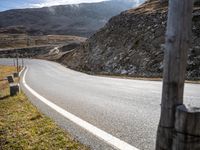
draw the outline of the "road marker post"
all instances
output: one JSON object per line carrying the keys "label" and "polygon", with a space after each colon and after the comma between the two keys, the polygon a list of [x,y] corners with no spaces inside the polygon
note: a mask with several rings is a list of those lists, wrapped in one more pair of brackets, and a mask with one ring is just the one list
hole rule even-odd
{"label": "road marker post", "polygon": [[16,96],[20,91],[20,87],[18,83],[11,83],[9,84],[10,90],[10,96]]}
{"label": "road marker post", "polygon": [[9,83],[14,83],[14,80],[13,75],[9,75],[8,77],[7,75],[7,79]]}

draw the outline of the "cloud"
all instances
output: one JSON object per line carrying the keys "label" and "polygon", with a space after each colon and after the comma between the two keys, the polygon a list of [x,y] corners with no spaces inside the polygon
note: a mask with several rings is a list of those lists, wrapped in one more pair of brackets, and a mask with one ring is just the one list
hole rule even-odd
{"label": "cloud", "polygon": [[86,3],[97,2],[106,1],[104,0],[40,0],[40,1],[36,3],[30,4],[30,7],[47,7],[55,5],[60,5],[73,4]]}
{"label": "cloud", "polygon": [[[91,3],[105,1],[109,1],[107,0],[5,0],[4,2],[0,3],[0,11],[8,10],[11,9],[15,9],[30,8],[34,8],[47,7],[57,5],[61,5],[74,4],[87,3]],[[139,5],[146,0],[124,0],[127,1],[132,1],[135,8],[135,5]],[[78,5],[77,5],[75,6],[80,6]]]}

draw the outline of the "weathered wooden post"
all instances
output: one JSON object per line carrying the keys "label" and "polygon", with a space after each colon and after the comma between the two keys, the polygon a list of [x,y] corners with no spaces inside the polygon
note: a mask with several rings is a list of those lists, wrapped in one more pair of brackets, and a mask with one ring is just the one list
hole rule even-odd
{"label": "weathered wooden post", "polygon": [[15,59],[14,57],[13,62],[14,68],[15,66]]}
{"label": "weathered wooden post", "polygon": [[186,105],[180,105],[182,106],[178,106],[176,110],[175,129],[176,134],[173,140],[173,150],[200,150],[200,108],[188,107],[184,106]]}
{"label": "weathered wooden post", "polygon": [[22,63],[21,61],[22,67],[23,69],[24,65],[24,58],[22,57],[21,59]]}
{"label": "weathered wooden post", "polygon": [[16,57],[17,69],[17,73],[19,73],[19,57],[17,52]]}
{"label": "weathered wooden post", "polygon": [[169,0],[169,8],[168,15],[167,28],[165,46],[164,66],[163,85],[162,97],[161,108],[161,115],[158,129],[157,133],[156,150],[171,150],[172,148],[174,132],[176,107],[183,104],[183,99],[184,85],[186,68],[187,60],[187,52],[189,48],[190,44],[191,34],[192,10],[193,6],[193,0]]}

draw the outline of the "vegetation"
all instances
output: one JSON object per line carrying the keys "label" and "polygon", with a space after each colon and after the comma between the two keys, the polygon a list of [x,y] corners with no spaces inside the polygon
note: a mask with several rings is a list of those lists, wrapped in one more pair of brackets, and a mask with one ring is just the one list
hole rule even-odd
{"label": "vegetation", "polygon": [[[14,97],[8,97],[8,87],[6,81],[0,80],[1,93],[0,100],[0,149],[7,150],[23,150],[23,149],[27,150],[31,149],[38,150],[60,150],[64,149],[75,150],[79,149],[84,150],[88,149],[88,148],[76,141],[68,134],[59,128],[53,121],[42,114],[28,101],[26,96],[22,93]],[[1,74],[0,79],[2,79],[13,72],[16,69],[13,67],[0,66],[0,70]]]}
{"label": "vegetation", "polygon": [[3,80],[6,76],[11,74],[16,71],[16,68],[14,67],[9,66],[8,68],[8,66],[4,66],[0,65],[0,80]]}

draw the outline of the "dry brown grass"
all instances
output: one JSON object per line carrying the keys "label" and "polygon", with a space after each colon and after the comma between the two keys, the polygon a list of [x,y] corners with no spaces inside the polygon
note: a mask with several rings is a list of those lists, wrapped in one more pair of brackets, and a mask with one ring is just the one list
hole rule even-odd
{"label": "dry brown grass", "polygon": [[159,1],[160,0],[152,0],[148,1],[138,7],[137,8],[128,10],[127,13],[132,13],[139,14],[143,13],[141,14],[147,14],[155,12],[159,10],[163,12],[166,12],[168,7],[168,5],[169,4],[165,3],[161,5]]}
{"label": "dry brown grass", "polygon": [[0,98],[6,96],[8,93],[8,85],[7,80],[5,80],[6,77],[11,74],[15,72],[16,72],[16,68],[12,66],[6,66],[0,65]]}
{"label": "dry brown grass", "polygon": [[76,36],[62,35],[52,35],[34,36],[28,36],[24,34],[0,34],[0,49],[17,48],[22,48],[38,46],[49,45],[65,44],[69,42],[75,41],[82,42],[86,40],[86,38]]}
{"label": "dry brown grass", "polygon": [[10,66],[6,66],[0,65],[0,80],[2,80],[9,75],[15,72],[16,72],[16,67]]}

